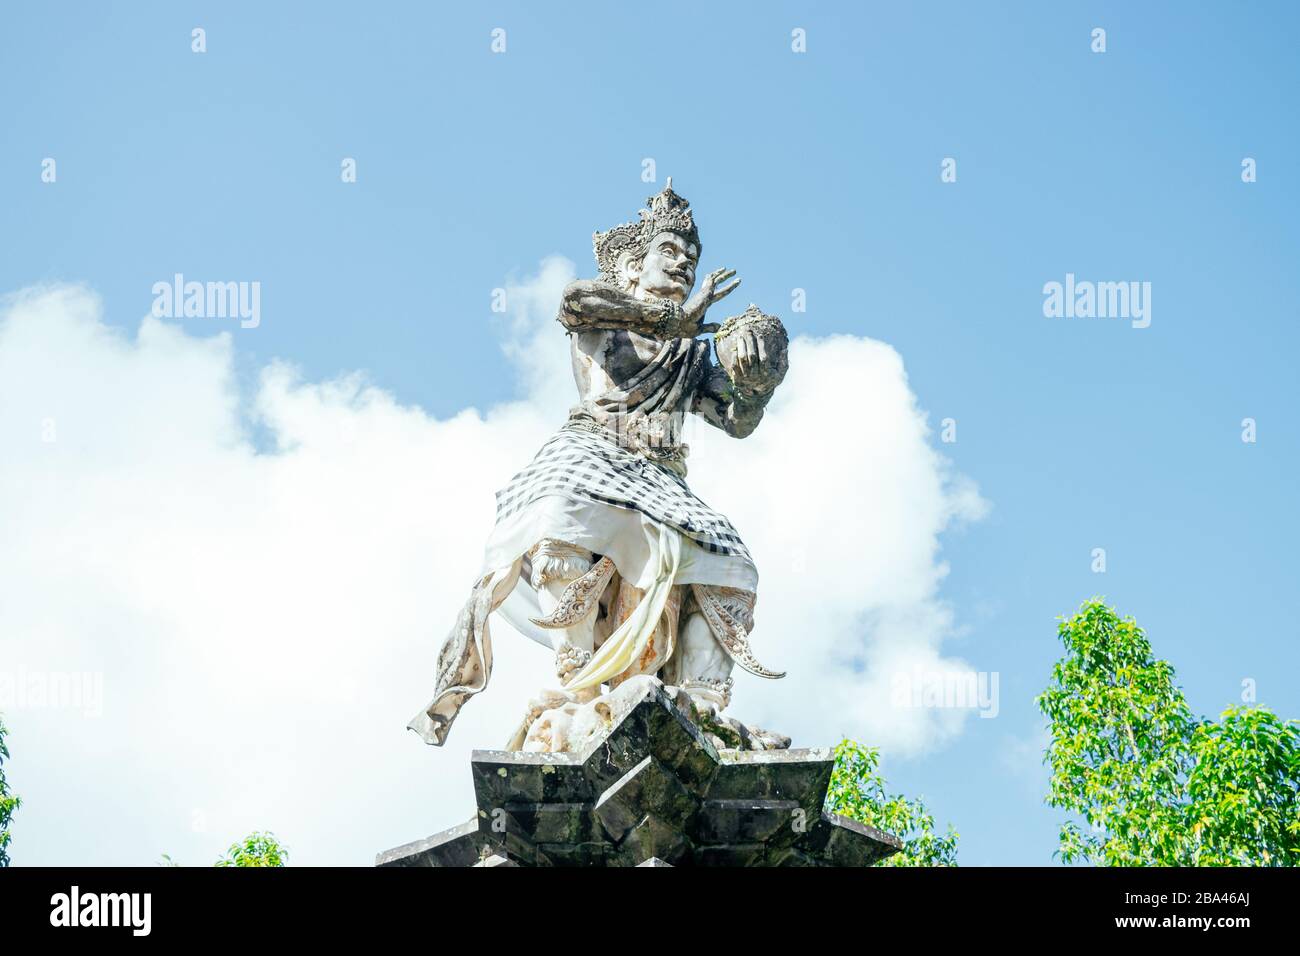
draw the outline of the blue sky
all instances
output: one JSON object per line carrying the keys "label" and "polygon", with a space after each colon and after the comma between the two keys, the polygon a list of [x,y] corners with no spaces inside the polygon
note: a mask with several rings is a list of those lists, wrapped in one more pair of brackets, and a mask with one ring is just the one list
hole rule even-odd
{"label": "blue sky", "polygon": [[[1043,775],[1028,752],[1040,723],[1032,703],[1057,656],[1054,617],[1101,593],[1147,628],[1158,653],[1174,663],[1194,710],[1215,715],[1255,679],[1261,704],[1300,717],[1293,476],[1298,466],[1296,8],[1289,4],[10,4],[0,13],[0,292],[41,282],[84,281],[103,297],[108,322],[133,330],[172,273],[262,282],[262,325],[233,332],[237,363],[249,376],[272,357],[295,362],[309,380],[363,368],[374,383],[434,415],[487,406],[516,394],[490,305],[492,290],[559,253],[590,274],[590,232],[626,219],[667,176],[697,206],[706,267],[740,270],[743,296],[783,313],[793,332],[878,338],[897,349],[935,430],[956,418],[958,440],[941,448],[976,482],[992,513],[943,539],[950,573],[942,589],[964,631],[951,649],[1001,677],[998,720],[971,720],[961,738],[919,759],[885,761],[893,786],[925,799],[961,831],[963,863],[1050,863],[1058,817],[1042,806]],[[1066,276],[1153,284],[1151,325],[1044,318],[1041,287]],[[789,314],[794,287],[807,289],[807,313]],[[42,184],[39,163],[57,159],[58,184]],[[940,161],[957,159],[958,182],[940,183]],[[507,30],[507,53],[489,52],[491,29]],[[208,52],[190,52],[190,29],[206,29]],[[359,180],[342,184],[338,164],[355,157]],[[790,30],[807,30],[807,53],[790,52]],[[1090,30],[1107,30],[1107,52],[1090,52]],[[1241,182],[1241,159],[1258,161],[1258,182]],[[1241,419],[1258,421],[1258,442],[1241,442]],[[642,159],[657,162],[659,184],[641,182]],[[1091,571],[1093,548],[1107,549],[1107,573]]]}

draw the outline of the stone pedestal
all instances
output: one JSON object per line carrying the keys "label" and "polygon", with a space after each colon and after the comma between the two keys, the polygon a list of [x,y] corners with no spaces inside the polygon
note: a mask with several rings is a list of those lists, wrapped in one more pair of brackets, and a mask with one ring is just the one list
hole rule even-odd
{"label": "stone pedestal", "polygon": [[578,755],[476,750],[471,759],[478,810],[467,823],[379,854],[377,866],[866,866],[900,850],[898,838],[822,809],[834,761],[828,749],[717,751],[661,684],[647,687],[625,716]]}

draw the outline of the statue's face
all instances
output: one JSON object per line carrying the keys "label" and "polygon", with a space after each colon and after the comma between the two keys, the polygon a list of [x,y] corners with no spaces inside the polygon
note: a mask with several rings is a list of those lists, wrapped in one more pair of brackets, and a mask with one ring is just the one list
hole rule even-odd
{"label": "statue's face", "polygon": [[699,251],[695,244],[674,233],[665,232],[655,236],[638,268],[634,263],[628,271],[638,298],[668,298],[680,304],[684,302],[693,288]]}

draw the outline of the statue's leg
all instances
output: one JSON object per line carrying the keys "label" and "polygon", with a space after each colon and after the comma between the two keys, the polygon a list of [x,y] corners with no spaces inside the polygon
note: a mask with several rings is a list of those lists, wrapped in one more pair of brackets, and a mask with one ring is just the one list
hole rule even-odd
{"label": "statue's leg", "polygon": [[689,602],[688,611],[679,630],[679,642],[671,681],[688,693],[698,710],[717,713],[729,706],[733,681],[731,677],[733,662],[717,639],[704,615],[693,602]]}
{"label": "statue's leg", "polygon": [[[536,592],[544,617],[554,614],[559,606],[567,586],[588,572],[592,566],[593,556],[590,551],[555,539],[542,539],[529,553],[531,568],[530,583]],[[590,660],[594,642],[594,630],[598,614],[591,613],[568,627],[549,629],[556,655],[556,672],[562,683]]]}

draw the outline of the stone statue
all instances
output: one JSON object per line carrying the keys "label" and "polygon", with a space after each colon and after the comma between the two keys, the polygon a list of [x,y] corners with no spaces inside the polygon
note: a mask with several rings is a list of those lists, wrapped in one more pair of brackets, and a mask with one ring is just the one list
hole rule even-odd
{"label": "stone statue", "polygon": [[558,318],[570,337],[573,371],[580,399],[564,425],[497,497],[497,515],[481,574],[439,654],[435,697],[408,725],[429,744],[442,745],[462,704],[485,688],[493,668],[489,618],[497,610],[520,632],[554,650],[558,685],[532,701],[507,749],[574,753],[621,716],[621,701],[641,694],[646,681],[661,681],[720,746],[732,749],[787,748],[788,738],[747,727],[721,713],[730,704],[734,664],[766,679],[784,676],[762,666],[749,648],[758,576],[749,552],[729,521],[694,495],[686,483],[688,447],[680,441],[685,414],[693,413],[737,439],[753,433],[788,366],[786,332],[779,320],[753,307],[719,325],[705,322],[706,310],[738,288],[733,269],[711,271],[692,294],[702,245],[688,202],[672,190],[671,179],[636,220],[593,235],[599,279],[575,281],[564,290]]}

